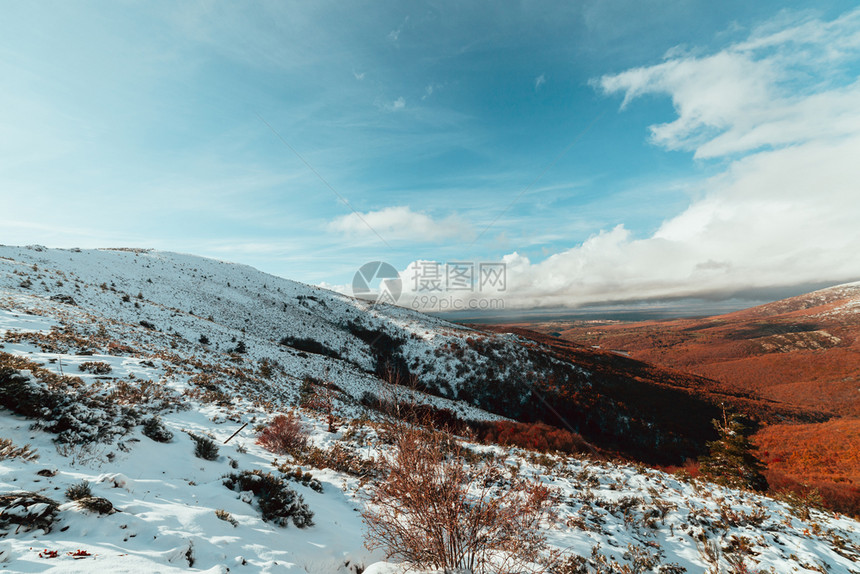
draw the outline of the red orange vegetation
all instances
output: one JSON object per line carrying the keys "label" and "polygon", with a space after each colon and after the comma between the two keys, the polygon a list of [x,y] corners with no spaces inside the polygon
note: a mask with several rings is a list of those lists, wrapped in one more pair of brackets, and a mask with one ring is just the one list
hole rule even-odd
{"label": "red orange vegetation", "polygon": [[278,415],[263,429],[256,442],[271,452],[278,454],[287,454],[303,450],[308,444],[307,434],[304,430],[300,421],[292,412],[287,415]]}
{"label": "red orange vegetation", "polygon": [[578,434],[541,423],[522,423],[510,421],[485,422],[478,431],[480,438],[483,442],[497,444],[504,446],[516,446],[527,449],[543,452],[552,452],[557,451],[567,453],[595,452],[595,448],[590,445]]}
{"label": "red orange vegetation", "polygon": [[860,419],[842,419],[816,424],[778,425],[766,427],[755,435],[754,440],[761,456],[768,466],[767,476],[773,490],[788,488],[799,492],[812,488],[819,489],[828,507],[855,515],[860,515]]}
{"label": "red orange vegetation", "polygon": [[[711,401],[725,398],[730,407],[768,425],[753,439],[763,451],[768,468],[766,476],[774,488],[789,487],[801,492],[804,483],[819,489],[829,507],[853,514],[860,514],[860,443],[858,439],[860,399],[860,283],[827,289],[733,313],[713,317],[627,323],[615,321],[559,322],[499,327],[494,329],[521,332],[524,326],[544,334],[544,339],[558,341],[553,347],[567,346],[566,353],[571,360],[587,368],[599,371],[592,357],[603,354],[602,363],[628,371],[635,366],[643,382],[649,378],[684,387],[697,396]],[[648,367],[621,364],[628,356],[645,362]],[[689,378],[665,376],[671,371],[684,372]],[[629,400],[644,400],[632,394]]]}

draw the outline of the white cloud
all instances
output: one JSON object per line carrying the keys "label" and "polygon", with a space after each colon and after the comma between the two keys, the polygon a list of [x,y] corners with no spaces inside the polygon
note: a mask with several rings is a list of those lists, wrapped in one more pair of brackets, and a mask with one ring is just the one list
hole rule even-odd
{"label": "white cloud", "polygon": [[546,83],[546,78],[544,74],[540,74],[535,80],[534,89],[535,87],[535,90],[541,89],[539,88]]}
{"label": "white cloud", "polygon": [[736,163],[726,173],[707,182],[711,192],[677,216],[666,221],[650,238],[636,239],[623,225],[598,233],[580,245],[535,264],[517,253],[508,254],[510,307],[565,306],[604,301],[619,301],[654,298],[722,295],[767,288],[831,281],[835,283],[860,278],[860,260],[852,255],[860,241],[860,225],[856,225],[860,207],[855,181],[860,181],[860,164],[854,160],[860,153],[860,136],[834,144],[813,144],[754,155]]}
{"label": "white cloud", "polygon": [[406,105],[406,101],[404,97],[400,96],[394,100],[390,100],[376,99],[376,105],[379,109],[390,112],[396,112],[405,109]]}
{"label": "white cloud", "polygon": [[826,23],[811,19],[763,26],[745,41],[708,56],[678,56],[656,65],[601,78],[597,84],[606,92],[624,94],[623,107],[645,94],[667,95],[673,100],[678,118],[651,128],[653,143],[667,148],[694,151],[696,158],[724,158],[726,170],[696,186],[697,198],[683,212],[667,219],[651,237],[637,238],[623,225],[597,233],[583,243],[536,263],[516,252],[503,257],[508,266],[507,307],[574,306],[586,303],[676,297],[715,296],[795,285],[860,279],[860,260],[855,253],[860,241],[860,160],[860,84],[844,68],[860,60],[860,10]]}
{"label": "white cloud", "polygon": [[670,95],[678,116],[674,121],[651,126],[652,142],[670,149],[694,151],[697,158],[710,158],[852,134],[860,130],[860,118],[856,104],[860,95],[860,85],[857,81],[835,87],[833,79],[842,76],[846,64],[855,63],[860,55],[860,9],[830,22],[807,19],[778,28],[772,22],[756,30],[748,40],[733,45],[715,54],[698,57],[674,56],[658,65],[633,69],[600,78],[596,83],[604,92],[624,94],[622,109],[642,95]]}
{"label": "white cloud", "polygon": [[470,226],[455,216],[436,219],[424,213],[412,211],[409,206],[397,206],[364,213],[353,213],[337,218],[329,224],[329,230],[352,236],[375,236],[374,231],[387,241],[431,242],[454,238],[466,239],[474,234]]}

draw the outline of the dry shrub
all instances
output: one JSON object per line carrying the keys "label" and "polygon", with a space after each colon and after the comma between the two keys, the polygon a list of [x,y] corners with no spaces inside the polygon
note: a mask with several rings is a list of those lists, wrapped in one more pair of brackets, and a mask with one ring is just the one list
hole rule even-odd
{"label": "dry shrub", "polygon": [[6,459],[19,458],[29,461],[35,460],[39,457],[35,450],[28,444],[26,444],[22,447],[17,447],[10,438],[0,438],[0,460]]}
{"label": "dry shrub", "polygon": [[494,421],[477,424],[477,431],[483,442],[509,446],[515,446],[540,452],[552,452],[556,451],[570,454],[594,452],[597,451],[578,434],[542,423],[524,423],[512,421]]}
{"label": "dry shrub", "polygon": [[395,557],[423,569],[439,568],[481,573],[527,572],[543,569],[535,561],[546,552],[545,538],[539,525],[547,513],[550,496],[547,487],[519,479],[499,480],[499,469],[494,467],[470,468],[461,458],[459,445],[443,434],[400,427],[392,455],[378,461],[386,476],[372,487],[369,502],[362,514],[366,527],[366,546],[370,549],[382,548],[388,557]]}
{"label": "dry shrub", "polygon": [[4,529],[16,524],[15,533],[21,531],[25,532],[36,529],[41,529],[49,533],[58,513],[59,504],[55,501],[36,492],[16,492],[0,495],[0,529]]}
{"label": "dry shrub", "polygon": [[256,442],[268,450],[276,454],[290,454],[295,455],[307,449],[308,443],[308,436],[297,416],[291,412],[286,415],[276,415],[262,431]]}
{"label": "dry shrub", "polygon": [[107,515],[115,513],[116,511],[110,501],[101,497],[90,496],[88,497],[82,498],[77,501],[80,506],[85,509],[100,514]]}
{"label": "dry shrub", "polygon": [[85,498],[91,497],[92,495],[91,487],[88,481],[82,479],[81,481],[70,486],[69,486],[65,492],[66,497],[72,500],[79,500]]}
{"label": "dry shrub", "polygon": [[330,469],[357,477],[363,480],[380,475],[374,459],[367,459],[362,457],[351,447],[339,442],[326,449],[312,446],[304,450],[292,453],[295,463],[320,469]]}

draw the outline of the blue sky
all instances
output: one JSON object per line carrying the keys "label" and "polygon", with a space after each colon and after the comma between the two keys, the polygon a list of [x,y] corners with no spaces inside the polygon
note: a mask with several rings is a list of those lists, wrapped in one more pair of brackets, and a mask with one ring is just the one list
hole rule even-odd
{"label": "blue sky", "polygon": [[383,259],[404,270],[414,261],[505,261],[509,266],[510,307],[569,306],[603,301],[695,296],[718,298],[789,286],[860,279],[857,172],[852,159],[860,155],[860,88],[860,16],[849,1],[805,3],[611,0],[574,2],[185,2],[5,2],[0,7],[0,243],[70,247],[138,246],[194,253],[248,264],[285,277],[316,284],[347,285],[362,262]]}

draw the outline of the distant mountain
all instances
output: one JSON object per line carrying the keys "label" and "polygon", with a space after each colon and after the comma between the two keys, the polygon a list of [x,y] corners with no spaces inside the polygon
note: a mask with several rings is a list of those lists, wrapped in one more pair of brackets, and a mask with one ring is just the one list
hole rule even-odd
{"label": "distant mountain", "polygon": [[[607,321],[557,322],[521,325],[577,346],[644,361],[657,368],[670,369],[701,377],[791,410],[840,418],[824,424],[776,425],[761,429],[756,439],[771,470],[773,484],[815,484],[841,508],[860,512],[860,333],[860,282],[845,284],[727,314],[703,318],[632,322]],[[709,392],[712,387],[706,384],[700,388]]]}
{"label": "distant mountain", "polygon": [[756,392],[765,398],[840,415],[860,416],[860,282],[833,287],[741,311],[706,318],[607,324],[549,325],[534,328],[541,331],[556,330],[565,339],[585,345],[626,351],[632,357],[655,364],[682,370]]}

